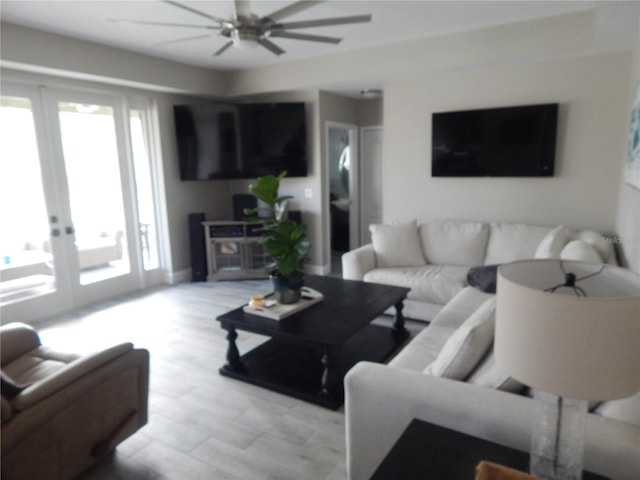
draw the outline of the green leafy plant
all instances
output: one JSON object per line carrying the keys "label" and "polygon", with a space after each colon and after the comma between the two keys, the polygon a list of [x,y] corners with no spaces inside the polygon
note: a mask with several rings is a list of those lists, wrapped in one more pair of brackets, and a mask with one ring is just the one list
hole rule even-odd
{"label": "green leafy plant", "polygon": [[281,180],[286,176],[287,172],[283,171],[279,176],[269,175],[258,178],[255,184],[249,186],[249,192],[265,204],[268,210],[266,217],[258,217],[259,209],[249,209],[244,212],[251,216],[253,221],[263,221],[263,233],[262,240],[266,253],[273,259],[274,263],[271,275],[290,279],[301,275],[303,271],[303,263],[310,246],[306,230],[306,226],[285,218],[287,202],[293,196],[279,196],[278,192]]}

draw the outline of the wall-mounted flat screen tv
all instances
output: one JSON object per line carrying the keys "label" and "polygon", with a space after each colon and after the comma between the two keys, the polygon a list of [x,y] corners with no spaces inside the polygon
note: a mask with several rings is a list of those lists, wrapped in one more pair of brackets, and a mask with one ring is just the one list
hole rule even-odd
{"label": "wall-mounted flat screen tv", "polygon": [[558,103],[498,108],[432,113],[432,177],[542,177],[554,175]]}
{"label": "wall-mounted flat screen tv", "polygon": [[174,105],[174,113],[180,173],[181,180],[207,180],[253,178],[269,174],[277,175],[286,169],[289,177],[302,177],[307,175],[306,112],[304,102],[289,103],[213,104]]}

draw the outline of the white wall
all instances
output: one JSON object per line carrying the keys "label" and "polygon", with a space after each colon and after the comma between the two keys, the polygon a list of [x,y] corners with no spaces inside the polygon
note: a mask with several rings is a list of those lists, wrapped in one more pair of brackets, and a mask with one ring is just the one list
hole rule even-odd
{"label": "white wall", "polygon": [[[625,183],[622,178],[618,206],[616,224],[616,232],[619,236],[619,247],[623,257],[630,269],[640,274],[640,190]],[[635,96],[640,89],[640,32],[639,35],[638,48],[635,52],[632,73],[630,79],[629,98],[627,110],[627,118],[630,118],[630,112]],[[622,164],[626,163],[626,149],[623,156]]]}
{"label": "white wall", "polygon": [[[384,116],[385,136],[383,162],[383,217],[385,221],[406,220],[414,218],[448,218],[516,221],[583,228],[589,227],[608,232],[614,231],[621,166],[620,162],[627,128],[627,96],[619,94],[629,90],[630,54],[610,54],[581,59],[523,64],[513,64],[429,74],[416,79],[388,82],[384,89]],[[553,178],[430,178],[431,113],[442,111],[552,102],[560,102],[556,174]]]}
{"label": "white wall", "polygon": [[2,67],[17,68],[40,73],[58,74],[68,78],[97,81],[158,91],[180,93],[196,93],[202,95],[224,95],[226,88],[225,77],[223,73],[169,61],[110,47],[6,23],[2,23],[0,30]]}

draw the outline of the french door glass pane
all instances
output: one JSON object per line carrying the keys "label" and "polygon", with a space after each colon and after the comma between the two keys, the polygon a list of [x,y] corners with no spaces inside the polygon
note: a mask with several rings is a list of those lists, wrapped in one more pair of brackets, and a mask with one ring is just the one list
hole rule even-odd
{"label": "french door glass pane", "polygon": [[127,273],[131,270],[127,248],[123,198],[113,109],[108,106],[90,105],[68,102],[59,102],[59,116],[64,159],[69,193],[69,197],[80,270],[80,283],[84,285]]}
{"label": "french door glass pane", "polygon": [[8,303],[55,290],[55,282],[53,272],[53,261],[49,241],[49,228],[42,181],[42,175],[33,117],[30,100],[26,98],[2,96],[0,106],[0,223],[2,230],[0,237],[0,304]]}
{"label": "french door glass pane", "polygon": [[152,179],[148,152],[144,130],[144,117],[143,112],[136,110],[130,110],[130,126],[137,198],[138,213],[143,263],[145,271],[158,268],[159,264],[157,244],[157,233]]}

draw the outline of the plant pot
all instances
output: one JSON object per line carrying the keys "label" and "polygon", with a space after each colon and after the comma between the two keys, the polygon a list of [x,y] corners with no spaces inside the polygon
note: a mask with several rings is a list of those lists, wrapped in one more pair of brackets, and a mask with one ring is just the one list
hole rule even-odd
{"label": "plant pot", "polygon": [[273,287],[273,289],[277,302],[283,304],[292,304],[296,303],[300,300],[301,290],[304,284],[304,276],[300,274],[293,277],[284,277],[277,275],[270,275]]}

